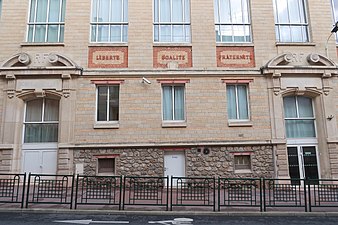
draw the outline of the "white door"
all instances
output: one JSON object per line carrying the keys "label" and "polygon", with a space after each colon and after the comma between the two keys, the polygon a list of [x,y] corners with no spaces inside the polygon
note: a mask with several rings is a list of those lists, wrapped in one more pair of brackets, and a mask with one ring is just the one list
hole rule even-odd
{"label": "white door", "polygon": [[22,152],[23,156],[22,158],[23,160],[22,171],[25,172],[29,173],[29,172],[33,173],[42,174],[56,174],[57,166],[57,150],[23,150]]}
{"label": "white door", "polygon": [[[165,152],[164,157],[164,176],[169,176],[169,186],[170,184],[170,180],[171,176],[180,177],[184,177],[185,175],[185,156],[184,152],[178,152],[174,151],[176,152]],[[174,185],[176,185],[175,182]]]}

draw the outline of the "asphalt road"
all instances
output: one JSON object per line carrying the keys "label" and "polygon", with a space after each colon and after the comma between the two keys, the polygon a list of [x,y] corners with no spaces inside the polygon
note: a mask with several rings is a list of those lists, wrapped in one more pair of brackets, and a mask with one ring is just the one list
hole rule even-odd
{"label": "asphalt road", "polygon": [[142,225],[153,224],[176,225],[303,225],[307,224],[316,225],[338,225],[338,217],[322,216],[243,216],[222,216],[218,215],[212,216],[178,215],[180,216],[168,215],[126,215],[92,214],[64,213],[47,213],[25,212],[0,212],[0,225],[63,225],[86,224],[96,225],[119,224]]}

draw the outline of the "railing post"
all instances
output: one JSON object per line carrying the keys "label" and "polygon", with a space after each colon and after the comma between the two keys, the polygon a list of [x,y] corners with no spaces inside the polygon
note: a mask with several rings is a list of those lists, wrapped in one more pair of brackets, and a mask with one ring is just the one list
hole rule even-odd
{"label": "railing post", "polygon": [[30,172],[28,176],[27,189],[26,204],[26,206],[24,207],[28,208],[29,200],[29,199],[30,186],[31,174]]}
{"label": "railing post", "polygon": [[167,174],[166,181],[165,183],[167,184],[166,187],[167,190],[166,191],[167,194],[166,199],[166,211],[170,210],[169,209],[169,177]]}
{"label": "railing post", "polygon": [[263,201],[262,203],[263,198],[262,194],[263,194],[262,190],[263,186],[262,188],[263,181],[262,183],[263,179],[264,178],[260,178],[259,182],[260,190],[260,212],[263,212]]}
{"label": "railing post", "polygon": [[122,206],[122,210],[126,209],[125,208],[124,204],[125,202],[125,195],[126,189],[125,191],[126,187],[126,176],[123,176],[123,193]]}
{"label": "railing post", "polygon": [[214,213],[216,210],[216,187],[215,182],[216,184],[215,177],[213,177],[213,202],[214,200],[213,209]]}
{"label": "railing post", "polygon": [[[70,209],[72,209],[73,204],[74,190],[75,179],[75,175],[74,172],[71,178],[72,178],[71,192],[70,205]],[[67,195],[66,197],[66,202],[67,200]]]}
{"label": "railing post", "polygon": [[78,209],[77,208],[78,196],[77,198],[78,194],[78,186],[79,178],[79,174],[78,174],[76,179],[76,183],[75,198],[75,204],[74,209]]}
{"label": "railing post", "polygon": [[119,210],[121,210],[122,199],[122,195],[123,191],[122,193],[123,189],[122,190],[123,186],[123,177],[121,174],[119,177]]}
{"label": "railing post", "polygon": [[221,190],[220,192],[221,183],[220,185],[221,180],[220,182],[220,177],[218,177],[218,211],[220,211],[221,195],[220,197]]}
{"label": "railing post", "polygon": [[306,178],[303,180],[304,184],[304,188],[303,186],[304,190],[304,198],[305,212],[309,211],[307,209],[307,203],[308,205],[307,198],[307,194],[306,185],[310,186],[307,178]]}
{"label": "railing post", "polygon": [[173,192],[173,176],[171,176],[170,179],[170,188],[171,192],[170,197],[170,211],[172,211],[172,206]]}
{"label": "railing post", "polygon": [[263,178],[263,211],[266,212],[266,180],[267,179]]}
{"label": "railing post", "polygon": [[[309,208],[309,212],[312,212],[312,208],[311,204],[312,206],[311,195],[311,187],[310,182],[307,182],[308,190],[308,194],[309,198],[308,201]],[[315,192],[315,187],[314,190]]]}
{"label": "railing post", "polygon": [[24,206],[25,194],[26,180],[26,176],[27,176],[25,171],[23,179],[23,187],[21,188],[23,188],[22,192],[21,207],[22,209]]}

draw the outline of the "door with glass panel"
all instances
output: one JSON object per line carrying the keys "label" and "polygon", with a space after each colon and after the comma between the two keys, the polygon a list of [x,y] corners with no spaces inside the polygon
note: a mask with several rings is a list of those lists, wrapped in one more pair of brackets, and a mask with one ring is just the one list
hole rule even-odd
{"label": "door with glass panel", "polygon": [[22,172],[43,173],[56,173],[57,153],[59,111],[59,101],[54,99],[40,98],[32,100],[26,102],[24,122],[24,129],[22,151]]}
{"label": "door with glass panel", "polygon": [[293,184],[297,184],[301,183],[295,179],[319,179],[317,152],[316,148],[318,141],[316,135],[315,117],[312,100],[311,98],[304,96],[288,96],[283,98],[286,136],[288,145],[287,149],[289,168],[289,174]]}

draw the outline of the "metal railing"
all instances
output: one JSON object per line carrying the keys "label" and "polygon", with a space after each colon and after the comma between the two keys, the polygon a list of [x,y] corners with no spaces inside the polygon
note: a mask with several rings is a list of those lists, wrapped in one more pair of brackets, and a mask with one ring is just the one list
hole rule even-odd
{"label": "metal railing", "polygon": [[201,177],[171,177],[171,199],[170,210],[172,210],[173,206],[208,206],[213,207],[213,211],[215,211],[216,195],[216,191],[215,178]]}
{"label": "metal railing", "polygon": [[75,203],[75,210],[78,205],[117,205],[121,210],[121,204],[122,182],[122,176],[88,176],[78,175],[76,180]]}
{"label": "metal railing", "polygon": [[328,179],[318,179],[314,180],[307,180],[307,184],[309,197],[309,211],[311,212],[313,207],[338,207],[338,180]]}
{"label": "metal railing", "polygon": [[75,175],[57,175],[35,174],[30,173],[28,177],[28,184],[26,200],[26,207],[27,209],[29,204],[62,204],[69,205],[70,209],[72,209],[73,198],[74,180]]}
{"label": "metal railing", "polygon": [[123,204],[122,209],[129,205],[134,205],[134,206],[138,205],[147,206],[164,206],[168,211],[169,197],[169,187],[165,185],[168,184],[169,178],[167,177],[147,177],[145,176],[141,177],[125,176],[123,184]]}
{"label": "metal railing", "polygon": [[307,211],[307,200],[306,187],[306,183],[304,179],[290,180],[292,179],[263,179],[263,189],[264,211],[266,211],[267,207],[303,207],[306,213]]}
{"label": "metal railing", "polygon": [[24,199],[26,180],[26,173],[22,174],[0,174],[0,203],[19,203],[22,209],[24,206]]}
{"label": "metal railing", "polygon": [[220,211],[222,207],[259,207],[261,212],[263,211],[262,190],[262,179],[248,178],[218,178],[218,211]]}

